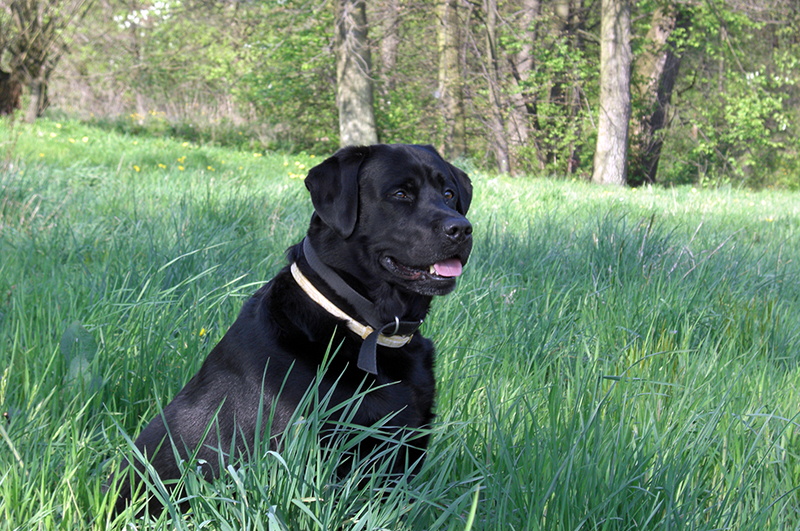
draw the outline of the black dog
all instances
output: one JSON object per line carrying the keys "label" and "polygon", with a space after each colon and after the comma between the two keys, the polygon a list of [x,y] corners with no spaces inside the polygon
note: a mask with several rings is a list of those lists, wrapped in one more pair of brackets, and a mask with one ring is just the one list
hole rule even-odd
{"label": "black dog", "polygon": [[[315,208],[305,240],[287,250],[290,263],[245,303],[235,323],[208,356],[201,368],[157,418],[149,423],[134,443],[163,479],[180,478],[175,451],[185,460],[198,448],[197,459],[205,461],[207,476],[219,475],[220,451],[233,442],[240,457],[253,447],[261,408],[274,410],[270,435],[282,434],[307,389],[312,385],[330,345],[339,346],[318,387],[325,394],[335,385],[330,407],[350,399],[358,389],[373,388],[360,402],[353,421],[366,427],[394,413],[391,423],[399,428],[421,428],[431,424],[435,389],[432,342],[416,332],[429,309],[432,297],[452,291],[472,248],[472,226],[466,218],[472,195],[472,185],[466,174],[443,160],[431,146],[407,145],[378,145],[345,148],[310,170],[305,182]],[[398,473],[406,463],[420,463],[428,442],[423,434],[393,466]],[[125,509],[133,492],[125,469],[116,510]]]}

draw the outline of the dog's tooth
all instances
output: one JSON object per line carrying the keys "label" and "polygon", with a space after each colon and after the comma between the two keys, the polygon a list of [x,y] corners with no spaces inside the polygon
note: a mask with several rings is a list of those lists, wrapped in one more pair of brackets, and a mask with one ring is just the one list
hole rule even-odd
{"label": "dog's tooth", "polygon": [[429,269],[429,273],[432,274],[436,274],[436,273],[434,265],[431,265]]}

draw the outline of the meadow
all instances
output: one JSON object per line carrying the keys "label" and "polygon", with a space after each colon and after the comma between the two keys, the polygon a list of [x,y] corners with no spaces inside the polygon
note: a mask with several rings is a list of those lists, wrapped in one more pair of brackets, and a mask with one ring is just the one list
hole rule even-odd
{"label": "meadow", "polygon": [[[338,450],[321,450],[315,439],[324,415],[310,406],[297,420],[282,452],[261,451],[250,464],[233,463],[217,481],[204,482],[187,466],[184,495],[192,516],[181,515],[173,499],[159,518],[114,517],[104,483],[143,426],[185,383],[234,320],[243,301],[285,264],[284,250],[303,236],[312,208],[301,179],[319,156],[235,151],[164,138],[119,135],[70,121],[43,120],[0,130],[0,413],[0,529],[167,529],[624,530],[799,529],[800,518],[800,198],[796,193],[722,188],[604,188],[573,180],[511,179],[484,174],[463,161],[476,189],[470,217],[475,229],[475,248],[455,293],[436,300],[422,331],[437,342],[437,419],[422,474],[389,485],[370,481],[366,465],[344,480],[333,475]],[[163,486],[153,477],[149,488],[159,494]],[[309,395],[309,406],[325,399]]]}

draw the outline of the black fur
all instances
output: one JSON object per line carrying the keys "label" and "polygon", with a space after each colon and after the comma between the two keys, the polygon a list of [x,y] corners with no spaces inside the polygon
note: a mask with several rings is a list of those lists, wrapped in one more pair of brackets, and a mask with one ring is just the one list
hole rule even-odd
{"label": "black fur", "polygon": [[[243,456],[253,446],[260,404],[264,404],[264,419],[274,406],[271,435],[281,434],[308,387],[312,384],[329,345],[341,345],[320,384],[320,393],[327,393],[337,378],[331,406],[348,400],[359,387],[393,383],[367,393],[356,412],[354,422],[368,426],[393,413],[392,426],[415,428],[430,426],[435,392],[433,343],[418,333],[402,349],[377,348],[378,375],[371,375],[355,367],[361,340],[301,291],[287,266],[245,303],[236,321],[207,358],[199,371],[134,441],[164,481],[181,476],[164,422],[182,460],[199,446],[198,459],[206,460],[206,475],[218,476],[220,463],[218,447],[228,451],[236,433],[236,450]],[[323,263],[334,269],[351,286],[374,303],[381,320],[422,320],[427,314],[432,296],[448,294],[455,286],[455,279],[411,271],[427,271],[431,264],[456,257],[465,265],[472,247],[472,228],[466,218],[473,190],[466,174],[443,160],[431,146],[400,145],[343,148],[309,172],[306,182],[315,209],[307,236]],[[311,270],[304,258],[301,244],[289,248],[288,256],[323,294],[354,318],[360,317],[340,298]],[[123,463],[117,511],[128,505],[132,489]],[[428,442],[424,435],[407,450],[408,463],[421,457]],[[218,410],[217,418],[204,441],[202,437]]]}

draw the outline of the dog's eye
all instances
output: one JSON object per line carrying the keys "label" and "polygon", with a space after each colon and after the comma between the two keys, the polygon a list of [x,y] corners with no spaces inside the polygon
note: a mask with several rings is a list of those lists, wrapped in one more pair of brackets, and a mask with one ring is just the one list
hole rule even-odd
{"label": "dog's eye", "polygon": [[445,190],[444,195],[445,200],[448,201],[452,200],[455,196],[455,192],[453,190],[447,189],[449,190]]}
{"label": "dog's eye", "polygon": [[395,198],[402,199],[406,199],[409,197],[406,191],[404,190],[396,190],[393,195]]}

